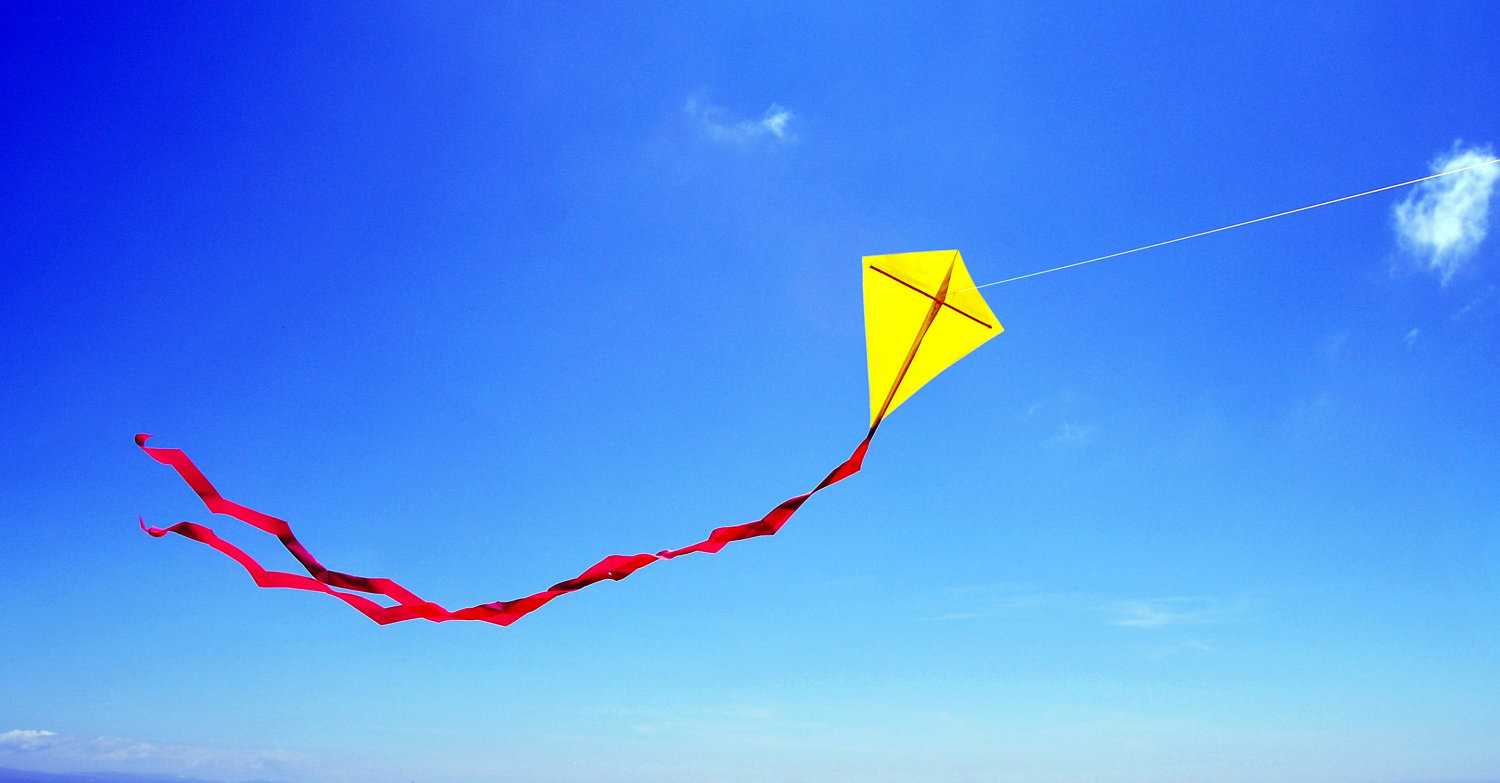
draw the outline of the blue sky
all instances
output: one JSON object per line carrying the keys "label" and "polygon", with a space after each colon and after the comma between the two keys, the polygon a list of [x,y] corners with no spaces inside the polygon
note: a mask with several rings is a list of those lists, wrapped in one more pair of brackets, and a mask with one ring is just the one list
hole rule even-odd
{"label": "blue sky", "polygon": [[376,626],[324,595],[256,589],[237,567],[191,541],[145,537],[135,523],[206,522],[274,567],[295,566],[267,537],[206,511],[174,474],[134,449],[135,432],[188,451],[227,497],[287,519],[327,565],[392,578],[451,606],[518,597],[573,575],[605,554],[678,547],[808,489],[860,440],[867,420],[859,257],[958,247],[978,282],[998,280],[1417,177],[1442,158],[1500,144],[1500,11],[1481,3],[998,5],[740,3],[645,9],[625,3],[578,11],[535,4],[170,5],[9,4],[2,14],[0,185],[0,412],[10,442],[0,463],[0,507],[11,530],[0,549],[0,768],[129,771],[279,781],[1344,781],[1500,781],[1500,371],[1500,253],[1482,229],[1490,194],[1477,184],[1461,214],[1436,191],[1398,190],[1099,264],[985,289],[1007,331],[927,386],[883,426],[862,474],[816,497],[778,536],[686,558],[563,598],[508,628],[462,623]]}

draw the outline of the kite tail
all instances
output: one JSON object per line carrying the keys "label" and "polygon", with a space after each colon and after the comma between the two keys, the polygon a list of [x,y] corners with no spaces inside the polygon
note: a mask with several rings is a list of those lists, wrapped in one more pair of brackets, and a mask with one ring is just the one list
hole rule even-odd
{"label": "kite tail", "polygon": [[[196,493],[212,513],[228,515],[276,537],[306,570],[310,576],[267,570],[248,554],[217,536],[211,528],[186,521],[164,528],[149,527],[141,520],[141,528],[155,538],[172,533],[203,543],[241,564],[258,586],[306,590],[333,595],[380,625],[421,618],[434,622],[472,620],[507,626],[557,597],[605,580],[618,581],[659,560],[668,560],[695,552],[716,553],[732,542],[776,533],[813,494],[858,472],[877,428],[878,420],[852,454],[812,490],[783,502],[757,521],[714,529],[705,540],[677,549],[663,550],[654,554],[610,555],[577,576],[534,594],[519,599],[481,604],[451,611],[424,599],[390,579],[364,577],[330,570],[322,565],[295,536],[287,522],[223,498],[183,451],[145,446],[149,434],[136,435],[136,444],[150,457],[173,468]],[[368,598],[344,590],[381,595],[397,603],[386,607]]]}
{"label": "kite tail", "polygon": [[151,447],[144,445],[150,436],[143,433],[135,436],[136,444],[149,456],[158,462],[172,467],[194,491],[212,513],[229,515],[276,537],[313,578],[332,587],[384,595],[403,604],[417,605],[427,603],[392,580],[380,578],[372,579],[330,570],[323,566],[295,536],[287,522],[223,498],[198,468],[181,450]]}
{"label": "kite tail", "polygon": [[418,617],[438,621],[451,619],[444,607],[421,600],[389,607],[383,606],[364,596],[339,591],[311,577],[266,569],[247,553],[218,537],[211,528],[191,522],[181,522],[165,528],[148,527],[142,519],[141,528],[155,538],[174,533],[205,544],[239,563],[251,576],[257,586],[269,588],[276,587],[322,592],[340,599],[375,622],[382,625]]}

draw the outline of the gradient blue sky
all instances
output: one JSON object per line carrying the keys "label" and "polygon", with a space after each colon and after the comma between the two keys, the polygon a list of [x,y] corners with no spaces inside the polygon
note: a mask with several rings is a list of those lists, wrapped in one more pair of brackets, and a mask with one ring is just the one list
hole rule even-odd
{"label": "gradient blue sky", "polygon": [[807,489],[852,449],[866,427],[860,255],[957,247],[983,283],[1412,178],[1455,146],[1500,142],[1500,9],[1486,2],[1117,4],[732,3],[643,9],[639,4],[158,4],[127,7],[21,2],[0,11],[0,369],[0,512],[0,767],[167,772],[219,780],[352,781],[1265,781],[1403,783],[1500,780],[1500,254],[1492,241],[1448,254],[1446,276],[1396,234],[1397,191],[1108,262],[986,290],[1007,331],[914,396],[883,428],[862,474],[816,498],[779,536],[673,562],[559,600],[509,628],[470,624],[376,626],[326,596],[256,589],[235,565],[184,539],[149,539],[135,522],[203,521],[281,569],[293,565],[265,536],[208,513],[174,474],[134,449],[136,431],[188,451],[228,497],[288,519],[328,565],[392,577],[453,606],[520,596],[574,574],[603,555],[682,545]]}

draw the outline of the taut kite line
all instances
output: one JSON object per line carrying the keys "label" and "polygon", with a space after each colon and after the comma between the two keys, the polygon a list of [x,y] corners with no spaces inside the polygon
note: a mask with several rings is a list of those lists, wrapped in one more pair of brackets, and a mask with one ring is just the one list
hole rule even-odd
{"label": "taut kite line", "polygon": [[[149,435],[136,435],[136,443],[148,456],[174,469],[213,513],[228,515],[276,537],[308,575],[268,570],[242,550],[218,537],[210,527],[186,521],[164,528],[140,526],[154,538],[174,533],[207,545],[239,563],[260,587],[278,587],[321,592],[334,596],[381,625],[420,618],[431,621],[474,620],[506,626],[557,597],[605,580],[617,581],[654,562],[697,552],[715,553],[733,541],[775,534],[813,494],[858,472],[870,444],[883,419],[933,377],[1004,330],[976,288],[957,250],[949,250],[864,257],[864,294],[871,415],[869,431],[850,456],[810,491],[782,502],[759,520],[712,530],[707,539],[681,548],[633,555],[610,555],[571,579],[526,597],[450,610],[426,600],[392,580],[351,575],[326,568],[301,544],[285,521],[223,498],[182,450],[145,446]],[[395,602],[388,606],[362,594],[382,596]]]}
{"label": "taut kite line", "polygon": [[1500,157],[1435,173],[1422,177],[1324,201],[1186,235],[1051,268],[1024,274],[976,286],[979,289],[1018,281],[1120,257],[1259,223],[1412,185],[1500,163]]}

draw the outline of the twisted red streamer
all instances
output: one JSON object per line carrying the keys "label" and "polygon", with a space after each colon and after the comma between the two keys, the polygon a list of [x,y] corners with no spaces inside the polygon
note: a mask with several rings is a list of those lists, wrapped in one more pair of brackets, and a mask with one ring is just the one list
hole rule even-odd
{"label": "twisted red streamer", "polygon": [[[617,581],[658,560],[667,560],[695,552],[715,553],[733,541],[775,534],[813,494],[858,472],[879,422],[846,460],[812,490],[783,502],[757,521],[714,529],[706,540],[681,548],[633,555],[609,555],[576,577],[520,599],[481,604],[452,611],[424,599],[392,580],[358,576],[326,569],[296,538],[287,522],[223,498],[182,450],[145,446],[148,434],[137,434],[136,443],[151,458],[174,469],[213,513],[228,515],[276,537],[307,571],[309,576],[268,570],[242,550],[218,537],[211,528],[191,522],[181,522],[166,528],[148,527],[141,519],[141,527],[154,538],[174,533],[207,545],[239,563],[259,586],[306,590],[333,595],[380,625],[420,618],[435,622],[454,620],[475,620],[506,626],[557,597],[605,580]],[[382,595],[397,602],[388,607],[366,597],[342,590]]]}

